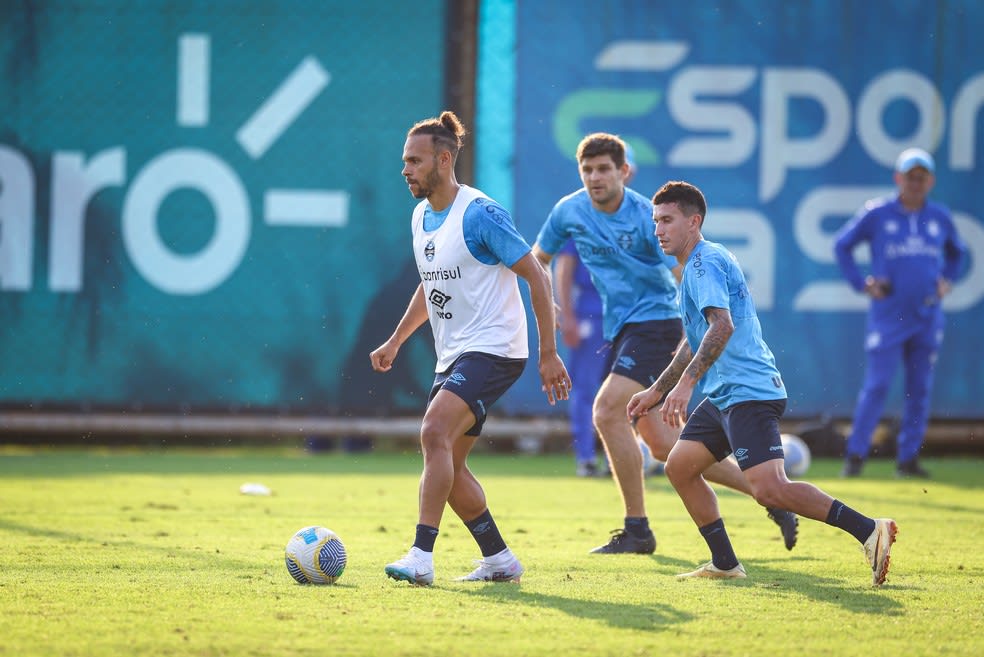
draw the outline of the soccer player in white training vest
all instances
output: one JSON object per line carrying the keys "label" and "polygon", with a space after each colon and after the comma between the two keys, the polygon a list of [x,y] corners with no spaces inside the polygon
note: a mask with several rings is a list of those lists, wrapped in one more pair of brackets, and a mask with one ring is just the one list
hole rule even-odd
{"label": "soccer player in white training vest", "polygon": [[419,489],[419,519],[413,544],[406,556],[384,567],[388,577],[418,585],[430,585],[434,578],[433,550],[446,503],[460,517],[478,544],[483,557],[474,571],[458,579],[465,581],[518,581],[525,570],[504,541],[489,510],[482,487],[467,466],[466,459],[480,433],[491,405],[520,377],[529,354],[525,310],[519,292],[517,275],[527,280],[539,336],[539,374],[550,405],[568,398],[571,382],[556,347],[555,318],[550,279],[515,226],[507,211],[478,190],[458,183],[453,170],[465,130],[455,114],[446,110],[437,118],[420,121],[409,130],[403,153],[403,173],[412,196],[421,200],[412,214],[413,249],[421,280],[392,336],[369,355],[374,369],[382,373],[390,370],[401,346],[417,328],[429,319],[434,336],[437,358],[436,375],[422,423],[420,437],[424,466]]}

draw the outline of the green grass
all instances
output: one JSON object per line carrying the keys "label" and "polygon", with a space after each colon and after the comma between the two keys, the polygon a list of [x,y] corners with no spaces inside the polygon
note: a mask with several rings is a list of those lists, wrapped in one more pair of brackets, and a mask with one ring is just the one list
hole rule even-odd
{"label": "green grass", "polygon": [[[310,455],[288,450],[170,451],[0,451],[0,656],[224,655],[816,655],[978,655],[982,639],[984,503],[981,459],[928,459],[933,481],[895,481],[889,462],[870,465],[863,480],[840,480],[835,461],[815,461],[810,480],[866,514],[895,517],[901,528],[887,585],[872,590],[869,572],[855,539],[821,523],[802,520],[799,544],[791,554],[783,548],[777,529],[751,500],[729,492],[720,493],[722,514],[750,578],[740,581],[678,581],[672,576],[707,559],[707,549],[665,478],[648,479],[647,504],[659,542],[655,556],[589,556],[586,550],[607,540],[607,531],[621,525],[621,504],[612,481],[575,479],[571,457],[475,455],[471,466],[484,483],[497,523],[528,570],[521,584],[468,584],[451,581],[470,570],[478,551],[461,523],[448,511],[437,545],[435,587],[417,588],[386,579],[381,567],[404,553],[412,542],[420,461],[416,454]],[[283,565],[283,547],[294,531],[308,524],[322,524],[338,532],[349,552],[349,567],[334,587],[295,585]],[[272,497],[241,496],[237,488],[249,480],[272,487]]]}

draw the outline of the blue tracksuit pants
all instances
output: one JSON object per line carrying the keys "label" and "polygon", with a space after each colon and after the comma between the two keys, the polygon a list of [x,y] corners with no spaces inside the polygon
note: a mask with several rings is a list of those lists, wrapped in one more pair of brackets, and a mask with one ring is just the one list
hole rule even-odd
{"label": "blue tracksuit pants", "polygon": [[866,457],[869,452],[873,433],[883,412],[887,395],[900,361],[904,368],[904,402],[901,431],[898,437],[897,461],[902,462],[916,458],[922,445],[929,418],[930,400],[936,358],[943,334],[942,327],[934,322],[927,322],[926,325],[899,342],[868,349],[865,379],[857,401],[852,431],[847,441],[847,455]]}

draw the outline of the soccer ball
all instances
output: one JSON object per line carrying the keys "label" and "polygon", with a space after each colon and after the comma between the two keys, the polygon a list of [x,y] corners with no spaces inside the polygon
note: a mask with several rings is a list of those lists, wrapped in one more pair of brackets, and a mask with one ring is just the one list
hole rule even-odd
{"label": "soccer ball", "polygon": [[338,536],[329,529],[319,526],[310,526],[297,531],[288,542],[285,549],[285,559],[288,572],[298,582],[304,584],[333,584],[344,571],[347,561],[347,556],[345,548]]}
{"label": "soccer ball", "polygon": [[784,455],[784,468],[788,477],[801,477],[806,473],[811,463],[811,454],[809,449],[805,442],[798,436],[791,434],[781,434],[781,439]]}

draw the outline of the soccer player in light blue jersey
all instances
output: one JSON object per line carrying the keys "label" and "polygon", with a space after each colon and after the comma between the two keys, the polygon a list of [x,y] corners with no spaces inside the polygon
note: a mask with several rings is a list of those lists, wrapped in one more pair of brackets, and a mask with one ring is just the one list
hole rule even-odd
{"label": "soccer player in light blue jersey", "polygon": [[402,344],[425,322],[431,322],[437,356],[436,375],[421,426],[420,441],[424,464],[418,495],[419,513],[414,543],[405,557],[385,566],[386,576],[416,585],[431,585],[434,579],[433,551],[445,505],[450,506],[468,528],[483,554],[476,570],[458,579],[465,581],[518,581],[525,570],[503,539],[488,508],[483,489],[465,462],[486,420],[488,409],[522,374],[528,355],[526,316],[516,276],[527,280],[539,337],[539,373],[549,403],[568,398],[571,380],[557,353],[554,310],[550,278],[531,253],[530,246],[517,231],[508,212],[477,189],[456,183],[454,164],[462,143],[464,128],[453,112],[443,112],[440,117],[419,122],[409,130],[403,153],[403,174],[413,196],[421,200],[412,214],[413,250],[421,280],[392,336],[369,355],[373,369],[382,373],[390,370]]}
{"label": "soccer player in light blue jersey", "polygon": [[[668,182],[653,196],[653,217],[660,246],[683,266],[679,303],[686,334],[669,366],[649,388],[632,396],[625,410],[629,418],[657,415],[669,425],[684,428],[666,463],[665,471],[710,549],[712,561],[679,577],[744,578],[747,573],[734,552],[718,508],[716,495],[700,473],[733,453],[757,501],[764,506],[785,509],[845,530],[860,542],[872,570],[872,585],[881,586],[888,573],[891,546],[898,530],[892,519],[874,519],[863,515],[806,482],[789,481],[784,472],[779,420],[786,407],[786,391],[771,351],[763,340],[760,323],[743,273],[734,256],[721,245],[703,240],[701,230],[706,212],[706,201],[698,188],[686,182]],[[706,396],[688,418],[686,414],[693,391],[701,379]],[[662,401],[657,413],[648,412]]]}
{"label": "soccer player in light blue jersey", "polygon": [[[604,445],[623,500],[625,512],[624,528],[613,531],[609,542],[591,551],[598,554],[627,553],[653,553],[657,541],[650,527],[645,505],[642,458],[632,426],[626,417],[625,408],[632,395],[650,385],[670,362],[682,334],[673,259],[665,255],[653,234],[651,201],[623,184],[629,171],[624,142],[614,134],[596,133],[583,138],[576,153],[583,188],[562,198],[554,207],[540,231],[532,252],[546,267],[568,240],[572,240],[602,299],[604,338],[610,342],[608,373],[593,402],[593,420]],[[680,432],[654,415],[639,418],[636,428],[656,459],[665,460]],[[729,461],[711,465],[705,475],[710,480],[751,495],[748,483],[736,465]],[[769,514],[780,527],[788,550],[796,543],[797,519],[793,513],[769,508]]]}
{"label": "soccer player in light blue jersey", "polygon": [[[948,293],[967,250],[957,233],[948,208],[927,198],[935,182],[933,157],[920,148],[904,150],[897,159],[894,177],[898,190],[897,196],[871,201],[839,232],[835,244],[836,257],[844,275],[853,287],[871,297],[865,338],[866,374],[857,402],[851,434],[847,442],[843,477],[859,476],[870,449],[872,434],[882,414],[890,385],[900,362],[904,365],[904,407],[897,453],[897,474],[901,477],[929,477],[929,473],[919,464],[918,457],[928,423],[934,367],[943,338],[944,318],[942,299]],[[865,242],[871,249],[871,273],[864,278],[853,256],[854,249]]]}

